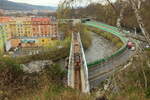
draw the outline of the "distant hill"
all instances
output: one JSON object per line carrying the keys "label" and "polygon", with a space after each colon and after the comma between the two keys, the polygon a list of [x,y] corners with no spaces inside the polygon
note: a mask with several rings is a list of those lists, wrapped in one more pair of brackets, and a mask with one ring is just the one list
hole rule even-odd
{"label": "distant hill", "polygon": [[32,5],[24,3],[19,3],[13,2],[6,0],[0,0],[0,9],[9,10],[54,10],[52,11],[56,10],[56,7],[48,6],[42,6]]}

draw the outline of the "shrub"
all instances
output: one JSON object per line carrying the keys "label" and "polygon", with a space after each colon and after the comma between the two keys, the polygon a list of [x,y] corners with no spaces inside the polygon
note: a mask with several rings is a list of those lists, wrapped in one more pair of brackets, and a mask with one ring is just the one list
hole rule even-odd
{"label": "shrub", "polygon": [[150,98],[150,87],[146,89],[145,94],[147,98]]}
{"label": "shrub", "polygon": [[88,27],[85,26],[81,24],[77,24],[75,27],[76,31],[79,32],[80,32],[81,39],[84,49],[86,49],[90,47],[92,42],[92,39],[90,34],[88,30]]}
{"label": "shrub", "polygon": [[87,28],[91,31],[96,33],[100,35],[108,40],[112,41],[116,46],[117,48],[121,48],[123,45],[122,41],[117,37],[114,35],[107,32],[101,31],[100,29],[92,27]]}
{"label": "shrub", "polygon": [[122,47],[123,45],[123,43],[122,42],[118,42],[116,45],[116,46],[118,49]]}
{"label": "shrub", "polygon": [[62,67],[58,64],[54,64],[47,69],[47,73],[50,79],[52,79],[52,80],[60,82],[62,79],[63,81],[63,79],[67,74],[65,70],[61,68]]}
{"label": "shrub", "polygon": [[111,39],[114,44],[117,44],[118,40],[115,38],[113,38]]}
{"label": "shrub", "polygon": [[8,67],[9,68],[16,72],[18,72],[22,71],[22,67],[20,65],[17,61],[18,60],[8,57],[1,57],[0,60],[0,69],[3,69]]}

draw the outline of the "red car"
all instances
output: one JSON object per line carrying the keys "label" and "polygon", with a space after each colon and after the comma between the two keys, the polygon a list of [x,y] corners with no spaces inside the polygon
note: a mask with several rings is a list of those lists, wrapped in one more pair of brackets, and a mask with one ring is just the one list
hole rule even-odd
{"label": "red car", "polygon": [[132,42],[128,42],[127,45],[128,48],[130,49],[134,46]]}

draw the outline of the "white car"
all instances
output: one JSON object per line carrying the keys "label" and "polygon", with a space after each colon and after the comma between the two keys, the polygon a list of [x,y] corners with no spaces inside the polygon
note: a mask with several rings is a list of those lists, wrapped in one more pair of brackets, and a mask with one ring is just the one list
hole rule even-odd
{"label": "white car", "polygon": [[134,51],[135,49],[134,45],[131,49],[131,51]]}
{"label": "white car", "polygon": [[150,48],[150,45],[147,45],[144,47],[149,48]]}

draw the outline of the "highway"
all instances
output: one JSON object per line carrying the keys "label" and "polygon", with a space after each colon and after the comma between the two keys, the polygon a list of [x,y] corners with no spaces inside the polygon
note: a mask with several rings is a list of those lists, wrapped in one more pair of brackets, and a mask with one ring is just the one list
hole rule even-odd
{"label": "highway", "polygon": [[89,73],[89,76],[90,88],[97,87],[101,81],[102,81],[108,77],[108,76],[112,74],[113,71],[117,70],[117,68],[121,65],[126,63],[129,59],[129,58],[133,56],[135,52],[130,50],[127,50],[120,55],[111,59],[110,61],[106,62],[105,63],[92,68],[88,69]]}

